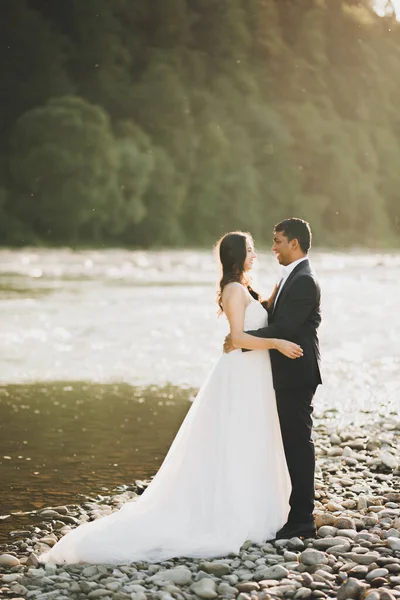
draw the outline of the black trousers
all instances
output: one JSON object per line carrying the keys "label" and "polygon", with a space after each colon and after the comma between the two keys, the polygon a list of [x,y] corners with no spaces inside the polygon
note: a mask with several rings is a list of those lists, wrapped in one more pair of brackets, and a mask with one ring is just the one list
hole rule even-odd
{"label": "black trousers", "polygon": [[292,492],[290,498],[290,512],[288,521],[292,523],[305,523],[313,520],[314,500],[314,489],[315,455],[314,444],[311,437],[313,423],[312,418],[313,409],[312,404],[315,388],[300,387],[291,389],[276,390],[277,405],[286,459],[292,485]]}

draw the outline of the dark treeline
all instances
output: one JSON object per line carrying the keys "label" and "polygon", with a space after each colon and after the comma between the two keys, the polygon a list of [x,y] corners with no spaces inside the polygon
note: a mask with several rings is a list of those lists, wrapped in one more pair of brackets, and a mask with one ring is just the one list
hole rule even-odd
{"label": "dark treeline", "polygon": [[0,237],[2,244],[92,244],[144,246],[209,244],[227,229],[241,228],[252,231],[258,242],[269,241],[272,224],[287,216],[300,216],[311,221],[316,244],[362,244],[373,247],[400,243],[400,27],[393,17],[378,18],[366,0],[1,0],[0,29],[1,50]]}

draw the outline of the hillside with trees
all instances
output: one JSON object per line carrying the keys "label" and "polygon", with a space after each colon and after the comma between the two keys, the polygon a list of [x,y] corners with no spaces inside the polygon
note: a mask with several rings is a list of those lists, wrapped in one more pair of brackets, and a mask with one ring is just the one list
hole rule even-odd
{"label": "hillside with trees", "polygon": [[299,216],[312,222],[316,245],[396,246],[400,244],[400,26],[393,16],[378,17],[368,0],[70,0],[3,0],[1,4],[0,35],[1,42],[0,237],[2,245],[124,245],[140,247],[208,245],[228,229],[250,229],[258,242],[269,241],[272,225],[286,216]]}

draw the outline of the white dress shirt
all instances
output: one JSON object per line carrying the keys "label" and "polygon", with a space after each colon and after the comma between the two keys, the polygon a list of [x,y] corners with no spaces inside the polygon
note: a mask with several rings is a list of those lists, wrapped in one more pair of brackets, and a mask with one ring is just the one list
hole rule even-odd
{"label": "white dress shirt", "polygon": [[278,290],[278,292],[275,299],[274,306],[275,307],[278,298],[289,276],[297,265],[306,260],[308,260],[308,256],[305,256],[285,266],[281,264],[281,273],[282,277],[280,281],[280,286]]}

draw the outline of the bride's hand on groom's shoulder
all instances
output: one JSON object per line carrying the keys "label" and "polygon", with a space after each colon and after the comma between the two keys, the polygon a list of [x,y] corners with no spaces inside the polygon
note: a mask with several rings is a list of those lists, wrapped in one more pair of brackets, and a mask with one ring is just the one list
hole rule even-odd
{"label": "bride's hand on groom's shoulder", "polygon": [[223,346],[223,349],[224,353],[228,353],[234,350],[235,350],[235,348],[232,343],[232,341],[231,334],[228,334],[225,338]]}

